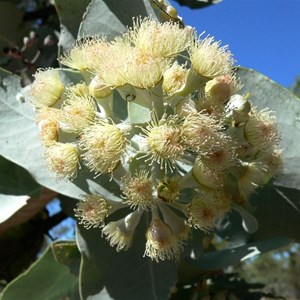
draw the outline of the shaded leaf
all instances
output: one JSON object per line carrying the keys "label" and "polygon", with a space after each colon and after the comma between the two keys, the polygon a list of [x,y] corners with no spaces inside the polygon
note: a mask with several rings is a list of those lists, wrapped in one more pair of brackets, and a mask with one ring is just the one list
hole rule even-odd
{"label": "shaded leaf", "polygon": [[[79,299],[77,288],[78,282],[78,278],[72,274],[70,272],[69,268],[65,265],[56,260],[55,253],[57,254],[57,250],[54,249],[58,247],[57,243],[55,243],[51,246],[49,246],[45,253],[24,273],[7,285],[2,294],[1,300],[29,299],[32,300],[52,300],[65,299],[66,296],[71,300],[75,300]],[[72,250],[70,253],[70,247],[64,247],[65,251],[64,255],[69,256],[74,256],[78,255]],[[68,241],[63,243],[67,245]]]}
{"label": "shaded leaf", "polygon": [[45,229],[44,231],[44,226],[47,216],[44,212],[38,214],[28,222],[20,225],[16,225],[8,229],[3,232],[3,227],[9,222],[7,221],[1,224],[0,242],[1,246],[0,251],[0,278],[9,282],[10,281],[21,273],[33,263],[41,249],[44,239]]}
{"label": "shaded leaf", "polygon": [[11,1],[0,1],[0,49],[1,49],[0,53],[0,57],[4,56],[3,55],[2,50],[5,47],[15,47],[21,43],[22,43],[23,38],[27,33],[30,29],[29,24],[26,24],[22,19],[24,14],[22,10],[18,9],[17,5]]}
{"label": "shaded leaf", "polygon": [[75,241],[60,241],[56,242],[51,245],[54,256],[56,261],[68,267],[71,273],[77,276],[79,275],[79,271],[81,256]]}
{"label": "shaded leaf", "polygon": [[257,241],[245,244],[246,245],[231,248],[223,250],[215,251],[204,253],[200,259],[196,260],[191,259],[187,261],[192,265],[196,266],[203,270],[208,270],[221,269],[231,265],[234,265],[241,261],[259,254],[285,246],[293,241],[289,238],[281,237],[273,237],[271,238]]}
{"label": "shaded leaf", "polygon": [[26,170],[6,159],[0,156],[0,193],[8,195],[25,195],[30,196],[35,195],[39,192],[40,186],[35,182],[30,174]]}

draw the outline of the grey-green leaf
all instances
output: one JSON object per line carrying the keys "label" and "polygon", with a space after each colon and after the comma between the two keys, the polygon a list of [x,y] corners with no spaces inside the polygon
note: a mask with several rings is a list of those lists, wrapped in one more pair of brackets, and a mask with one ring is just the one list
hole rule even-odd
{"label": "grey-green leaf", "polygon": [[91,0],[55,0],[55,5],[60,21],[60,36],[59,40],[60,52],[62,53],[71,48],[74,44],[77,37],[79,26],[83,18],[86,8]]}
{"label": "grey-green leaf", "polygon": [[[19,299],[42,300],[53,300],[64,299],[79,300],[78,285],[78,277],[71,273],[68,265],[70,261],[77,261],[79,264],[79,253],[74,242],[63,242],[65,247],[59,242],[48,247],[45,253],[24,273],[7,285],[2,294],[1,300],[14,300]],[[62,264],[61,257],[67,257],[68,260],[64,259]],[[57,254],[57,247],[59,248],[60,254]],[[57,255],[60,257],[60,259],[56,259]]]}
{"label": "grey-green leaf", "polygon": [[109,39],[118,35],[126,30],[126,26],[132,26],[132,18],[140,16],[145,17],[149,15],[155,17],[155,12],[149,0],[125,0],[121,1],[115,0],[92,0],[88,7],[87,11],[80,26],[79,33],[79,37],[101,35],[106,35]]}

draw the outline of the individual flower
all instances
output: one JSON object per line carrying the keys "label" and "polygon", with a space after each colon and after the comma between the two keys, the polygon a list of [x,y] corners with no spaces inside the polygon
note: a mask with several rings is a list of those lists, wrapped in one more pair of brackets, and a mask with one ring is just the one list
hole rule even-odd
{"label": "individual flower", "polygon": [[52,144],[58,140],[58,135],[59,129],[58,122],[54,120],[48,119],[44,120],[41,120],[38,124],[39,127],[41,140],[44,146],[46,146],[46,147]]}
{"label": "individual flower", "polygon": [[59,129],[58,115],[60,114],[60,110],[52,108],[44,108],[39,111],[39,112],[37,116],[37,121],[39,129],[40,135],[40,136],[42,143],[45,147],[49,146],[58,141]]}
{"label": "individual flower", "polygon": [[137,49],[132,49],[128,55],[124,63],[122,71],[122,77],[127,83],[139,88],[146,89],[154,87],[161,81],[163,75],[169,64],[169,60],[161,58],[156,58],[152,57],[145,53]]}
{"label": "individual flower", "polygon": [[128,33],[129,37],[132,42],[140,51],[153,57],[171,57],[180,53],[187,49],[192,42],[194,36],[194,32],[190,27],[181,28],[179,24],[174,22],[170,22],[160,23],[153,20],[149,18],[141,19],[138,18],[135,22],[133,28]]}
{"label": "individual flower", "polygon": [[181,135],[183,142],[189,150],[196,152],[203,153],[210,152],[212,142],[215,137],[217,132],[220,130],[220,126],[215,119],[206,114],[200,112],[196,114],[193,113],[185,117],[182,124],[181,129]]}
{"label": "individual flower", "polygon": [[192,175],[195,181],[201,186],[207,187],[213,189],[218,189],[224,185],[224,175],[226,175],[222,172],[222,168],[221,170],[215,169],[210,169],[207,167],[203,165],[202,161],[198,157],[195,161],[195,163],[192,169]]}
{"label": "individual flower", "polygon": [[179,102],[176,106],[175,110],[177,115],[182,118],[186,117],[190,115],[194,115],[198,113],[196,102],[189,98],[185,98]]}
{"label": "individual flower", "polygon": [[172,96],[173,95],[184,87],[187,77],[187,70],[184,65],[180,65],[176,62],[174,62],[172,66],[165,71],[163,75],[163,89],[164,93],[165,93]]}
{"label": "individual flower", "polygon": [[213,37],[207,37],[202,40],[196,40],[189,50],[190,54],[190,58],[192,66],[197,73],[202,77],[204,81],[207,81],[222,75],[231,74],[234,60],[233,61],[232,55],[227,46],[220,46],[220,42],[216,42]]}
{"label": "individual flower", "polygon": [[149,257],[157,262],[160,260],[174,260],[172,259],[178,260],[183,249],[183,244],[181,240],[177,236],[173,234],[171,227],[163,222],[159,217],[152,217],[152,220],[146,233],[146,246],[144,255]]}
{"label": "individual flower", "polygon": [[78,202],[77,206],[78,207],[74,209],[75,215],[79,220],[79,224],[83,224],[86,229],[92,228],[101,227],[104,223],[105,218],[112,212],[114,206],[112,201],[105,200],[102,196],[98,195],[85,195],[83,200]]}
{"label": "individual flower", "polygon": [[95,101],[93,97],[88,94],[88,87],[84,84],[79,84],[72,87],[67,90],[67,98],[62,105],[61,110],[61,120],[60,120],[65,131],[79,133],[90,124],[92,123],[95,117],[97,110],[97,106]]}
{"label": "individual flower", "polygon": [[146,209],[152,206],[153,202],[154,182],[153,177],[149,175],[149,172],[144,171],[140,171],[133,176],[127,175],[122,178],[121,190],[124,195],[125,202],[132,208],[141,207],[142,209]]}
{"label": "individual flower", "polygon": [[181,135],[181,129],[178,123],[177,117],[173,115],[169,116],[164,115],[159,121],[155,116],[153,119],[146,127],[146,129],[142,129],[145,135],[147,146],[147,154],[145,154],[151,158],[147,159],[151,161],[151,163],[156,162],[160,165],[161,169],[167,170],[168,169],[173,170],[176,166],[176,160],[182,156],[184,152],[184,146],[182,142]]}
{"label": "individual flower", "polygon": [[273,116],[271,111],[267,109],[264,109],[260,111],[253,109],[251,113],[250,117],[245,126],[244,135],[245,133],[245,138],[251,145],[255,146],[259,150],[268,152],[278,146],[279,142],[279,137],[278,130],[276,124],[276,118]]}
{"label": "individual flower", "polygon": [[127,42],[121,38],[116,38],[115,40],[109,43],[106,51],[100,52],[97,61],[95,62],[94,71],[95,74],[103,84],[105,86],[114,88],[123,86],[127,83],[124,77],[130,57],[132,57],[132,52],[135,49]]}
{"label": "individual flower", "polygon": [[85,129],[82,134],[80,144],[81,148],[86,151],[82,155],[83,160],[85,164],[89,169],[97,174],[110,173],[114,170],[118,163],[125,149],[127,143],[126,142],[125,134],[122,129],[113,123],[106,122],[101,120],[97,120],[91,125],[86,128]]}
{"label": "individual flower", "polygon": [[80,71],[93,70],[99,59],[99,53],[102,53],[108,49],[108,43],[104,39],[94,38],[93,39],[87,38],[76,41],[76,45],[68,52],[59,59],[62,64],[71,68],[76,69]]}
{"label": "individual flower", "polygon": [[216,191],[206,191],[202,193],[196,195],[193,199],[187,211],[188,220],[189,224],[195,228],[200,229],[206,232],[211,231],[215,227],[217,223],[224,215],[230,209],[228,196],[221,191],[214,190]]}
{"label": "individual flower", "polygon": [[48,69],[46,70],[40,70],[34,75],[35,79],[30,88],[29,93],[30,99],[33,104],[36,108],[40,108],[53,106],[57,103],[64,91],[64,86],[60,78],[58,71],[54,69]]}
{"label": "individual flower", "polygon": [[133,237],[136,227],[138,224],[142,215],[143,210],[136,210],[126,216],[126,217],[114,222],[110,222],[102,229],[102,233],[107,236],[106,239],[109,240],[111,246],[116,246],[116,250],[119,251],[123,250],[126,251],[131,246]]}
{"label": "individual flower", "polygon": [[235,148],[232,140],[228,135],[219,132],[215,134],[213,142],[209,151],[204,152],[204,153],[199,155],[196,161],[196,164],[201,162],[201,163],[205,168],[210,170],[213,172],[221,172],[234,165],[236,156],[235,153]]}
{"label": "individual flower", "polygon": [[75,179],[79,165],[79,152],[76,146],[70,143],[65,143],[55,142],[46,148],[45,154],[47,159],[50,170],[56,173],[57,177],[61,179]]}

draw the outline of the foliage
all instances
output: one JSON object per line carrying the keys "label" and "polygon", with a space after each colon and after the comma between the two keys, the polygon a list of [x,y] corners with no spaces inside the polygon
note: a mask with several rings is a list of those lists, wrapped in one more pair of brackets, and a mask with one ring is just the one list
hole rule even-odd
{"label": "foliage", "polygon": [[[0,150],[0,199],[2,208],[0,214],[1,254],[1,278],[9,282],[1,295],[2,300],[19,299],[115,299],[166,299],[170,294],[170,288],[178,287],[170,299],[187,299],[196,291],[200,297],[201,284],[210,278],[213,285],[202,289],[214,295],[231,285],[233,295],[243,297],[235,291],[239,288],[246,295],[253,286],[231,275],[217,274],[211,270],[221,269],[257,254],[278,248],[299,240],[300,213],[299,190],[299,126],[300,105],[299,98],[261,74],[253,70],[239,68],[236,73],[244,85],[242,93],[251,93],[250,100],[259,108],[269,107],[275,112],[282,134],[281,146],[283,150],[284,166],[282,174],[256,193],[250,201],[251,214],[244,209],[237,209],[228,214],[217,227],[216,234],[225,241],[223,249],[216,249],[211,242],[211,235],[195,233],[193,241],[186,251],[185,257],[178,262],[154,262],[142,256],[145,242],[145,219],[139,226],[131,248],[126,252],[117,253],[101,235],[100,230],[95,228],[87,230],[79,224],[76,231],[76,241],[54,242],[48,248],[24,274],[18,275],[31,264],[40,250],[43,237],[50,228],[68,215],[72,216],[77,201],[83,194],[96,192],[109,196],[119,193],[118,186],[112,182],[108,185],[109,175],[95,178],[84,166],[80,171],[80,176],[74,180],[59,181],[47,168],[31,104],[24,100],[20,77],[1,69],[0,100],[0,138],[3,143]],[[24,63],[24,54],[32,58],[36,50],[41,48],[46,36],[58,28],[54,21],[37,28],[39,38],[30,49],[31,53],[22,54],[17,66],[12,63],[13,55],[1,57],[1,65],[23,76],[22,83],[27,82],[37,67],[55,66],[57,47],[60,54],[72,48],[77,38],[105,34],[111,39],[131,26],[133,15],[150,16],[164,20],[172,17],[168,11],[168,4],[162,5],[160,1],[119,1],[115,0],[69,1],[56,0],[55,5],[60,21],[60,31],[58,46],[51,44],[32,68],[25,64],[27,72],[17,72]],[[1,27],[1,43],[9,37],[9,49],[22,44],[22,37],[28,35],[29,26]],[[54,222],[45,212],[35,216],[47,202],[58,194],[64,211]],[[81,72],[59,69],[63,83],[80,82],[83,78]],[[22,23],[22,12],[9,2],[0,0],[1,12],[8,16],[8,10]],[[216,1],[177,1],[192,8],[203,7]],[[2,227],[9,218],[25,223],[9,229]],[[17,214],[30,208],[30,215],[24,218]],[[55,192],[45,195],[44,186]],[[256,219],[259,225],[257,232],[248,229],[256,226]],[[193,287],[189,291],[183,288],[187,283]],[[19,249],[11,254],[11,249]],[[193,249],[194,257],[189,255]],[[177,21],[177,14],[173,19]]]}

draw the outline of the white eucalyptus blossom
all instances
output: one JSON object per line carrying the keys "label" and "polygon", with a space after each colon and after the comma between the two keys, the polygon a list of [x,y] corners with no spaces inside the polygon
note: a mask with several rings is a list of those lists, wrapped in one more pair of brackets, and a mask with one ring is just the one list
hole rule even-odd
{"label": "white eucalyptus blossom", "polygon": [[[103,185],[102,194],[85,194],[75,209],[75,215],[85,228],[99,228],[105,238],[117,251],[129,249],[134,243],[136,231],[145,229],[143,234],[146,238],[144,255],[157,262],[161,260],[179,260],[186,245],[193,236],[192,230],[200,230],[210,233],[235,204],[246,207],[249,196],[282,170],[281,151],[279,147],[280,137],[275,118],[269,109],[259,110],[252,105],[250,95],[238,95],[242,82],[234,75],[232,53],[212,37],[197,38],[193,29],[184,26],[173,7],[159,0],[159,5],[168,21],[161,23],[150,18],[135,17],[132,26],[124,34],[109,40],[104,37],[91,37],[78,40],[73,48],[59,59],[62,64],[76,70],[74,74],[81,75],[81,79],[70,83],[61,74],[66,71],[52,69],[39,71],[27,94],[37,113],[37,122],[49,169],[56,174],[58,179],[72,180],[89,172]],[[84,178],[84,182],[89,182],[91,178]]]}

